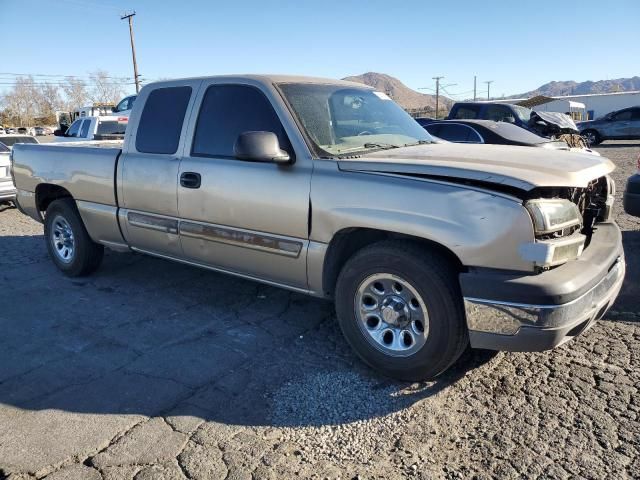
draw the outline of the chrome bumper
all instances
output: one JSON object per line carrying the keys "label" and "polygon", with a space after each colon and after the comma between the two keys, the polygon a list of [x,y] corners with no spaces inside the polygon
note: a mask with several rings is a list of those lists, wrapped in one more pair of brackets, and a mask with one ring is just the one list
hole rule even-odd
{"label": "chrome bumper", "polygon": [[603,316],[615,300],[621,288],[625,273],[624,256],[619,256],[603,279],[590,290],[571,302],[555,305],[541,305],[505,302],[477,298],[465,297],[464,302],[472,347],[514,351],[536,351],[550,349],[576,336],[592,326],[595,321]]}

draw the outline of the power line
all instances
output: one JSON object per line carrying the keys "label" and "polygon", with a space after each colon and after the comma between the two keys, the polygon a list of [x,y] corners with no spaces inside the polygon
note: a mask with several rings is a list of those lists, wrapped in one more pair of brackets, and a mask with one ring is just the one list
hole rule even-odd
{"label": "power line", "polygon": [[[23,73],[0,72],[0,76],[26,77],[54,77],[66,79],[72,79],[91,78],[95,75],[65,75],[57,74]],[[103,78],[117,79],[122,80],[133,80],[133,77],[119,76],[103,76]]]}

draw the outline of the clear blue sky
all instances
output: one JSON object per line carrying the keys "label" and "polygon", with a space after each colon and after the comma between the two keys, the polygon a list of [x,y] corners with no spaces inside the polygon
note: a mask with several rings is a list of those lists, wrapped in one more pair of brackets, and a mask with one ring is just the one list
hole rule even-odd
{"label": "clear blue sky", "polygon": [[[318,0],[314,1],[296,0],[182,0],[0,0],[0,72],[86,76],[88,72],[100,68],[118,76],[132,76],[128,27],[118,14],[135,8],[135,33],[140,74],[148,81],[160,78],[229,73],[291,73],[339,78],[371,71],[391,74],[413,88],[434,86],[432,76],[445,75],[444,84],[457,84],[446,89],[452,93],[472,91],[474,74],[478,76],[479,91],[487,87],[481,82],[492,79],[491,95],[513,94],[527,91],[551,80],[596,80],[640,75],[640,49],[637,42],[640,16],[640,0],[603,0],[518,2],[510,1]],[[7,76],[0,76],[0,89],[6,88]]]}

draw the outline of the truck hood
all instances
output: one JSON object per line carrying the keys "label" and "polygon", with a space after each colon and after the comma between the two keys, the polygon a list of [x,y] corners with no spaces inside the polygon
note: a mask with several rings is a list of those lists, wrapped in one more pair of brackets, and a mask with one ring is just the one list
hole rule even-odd
{"label": "truck hood", "polygon": [[494,145],[474,145],[450,143],[439,143],[406,147],[369,153],[361,157],[350,159],[342,159],[338,161],[339,168],[344,171],[372,172],[407,175],[447,177],[503,185],[526,191],[539,187],[587,187],[589,182],[612,172],[615,167],[611,161],[603,157],[581,153],[529,147]]}

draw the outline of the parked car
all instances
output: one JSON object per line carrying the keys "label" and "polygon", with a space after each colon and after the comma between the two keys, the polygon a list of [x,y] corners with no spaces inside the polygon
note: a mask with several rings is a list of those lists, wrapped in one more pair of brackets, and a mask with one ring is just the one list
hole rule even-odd
{"label": "parked car", "polygon": [[528,129],[532,110],[518,105],[502,103],[478,102],[456,102],[452,107],[446,120],[490,120],[498,122],[504,122],[513,124],[523,128]]}
{"label": "parked car", "polygon": [[37,126],[33,128],[34,132],[34,135],[41,136],[45,136],[50,135],[54,132],[51,128],[43,126]]}
{"label": "parked car", "polygon": [[565,150],[570,149],[565,142],[554,141],[537,135],[527,130],[510,123],[498,122],[487,120],[443,120],[433,121],[424,126],[429,133],[445,140],[458,143],[478,143],[527,146],[532,146]]}
{"label": "parked car", "polygon": [[571,148],[565,141],[548,139],[510,123],[498,122],[486,120],[449,120],[439,121],[435,120],[423,126],[429,133],[439,138],[456,143],[470,143],[527,146],[569,151],[570,150],[597,155],[599,154],[589,149]]}
{"label": "parked car", "polygon": [[20,210],[44,224],[44,239],[54,265],[68,276],[87,275],[99,267],[105,247],[124,252],[132,250],[334,300],[343,335],[365,362],[388,375],[407,380],[431,378],[445,371],[467,347],[520,351],[549,350],[587,330],[607,311],[620,290],[625,270],[621,233],[612,216],[614,164],[605,158],[539,148],[438,143],[388,96],[362,84],[304,77],[251,75],[194,78],[147,84],[140,92],[123,145],[96,142],[72,148],[63,144],[17,145],[12,155]]}
{"label": "parked car", "polygon": [[67,142],[90,141],[99,137],[117,139],[123,139],[128,120],[128,117],[99,116],[97,117],[82,117],[73,122],[66,131],[57,130],[53,133],[57,137],[54,142]]}
{"label": "parked car", "polygon": [[136,99],[138,95],[133,95],[126,97],[119,102],[115,107],[113,107],[112,111],[115,116],[123,116],[128,117],[132,109]]}
{"label": "parked car", "polygon": [[35,132],[33,127],[19,127],[17,130],[17,134],[24,135],[31,135],[31,136],[35,135]]}
{"label": "parked car", "polygon": [[1,135],[5,134],[5,130],[4,127],[0,127],[0,135]]}
{"label": "parked car", "polygon": [[5,130],[5,134],[13,134],[17,133],[15,128],[11,127],[6,127]]}
{"label": "parked car", "polygon": [[623,197],[623,206],[626,213],[640,218],[640,156],[639,154],[637,162],[638,171],[628,179]]}
{"label": "parked car", "polygon": [[10,173],[10,149],[0,142],[0,204],[4,204],[15,200],[16,192]]}
{"label": "parked car", "polygon": [[637,106],[612,112],[597,119],[591,121],[579,122],[577,126],[580,132],[590,145],[596,145],[606,140],[635,140],[640,139],[640,106]]}
{"label": "parked car", "polygon": [[9,135],[5,134],[5,135],[0,136],[0,144],[1,144],[10,149],[12,149],[15,144],[20,143],[26,143],[35,144],[39,143],[35,137],[27,135],[21,135],[17,134],[13,135]]}
{"label": "parked car", "polygon": [[434,121],[436,121],[436,119],[429,117],[421,117],[415,119],[417,123],[424,127],[425,126]]}

